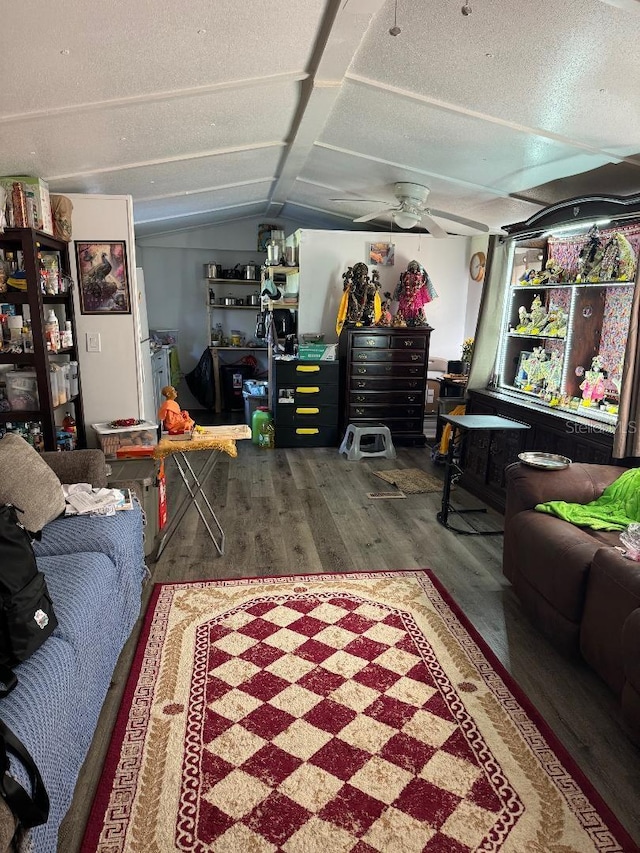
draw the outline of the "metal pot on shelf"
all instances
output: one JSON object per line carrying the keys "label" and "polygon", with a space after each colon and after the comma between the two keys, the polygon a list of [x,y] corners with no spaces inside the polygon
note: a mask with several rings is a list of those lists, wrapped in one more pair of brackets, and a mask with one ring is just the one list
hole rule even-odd
{"label": "metal pot on shelf", "polygon": [[207,278],[212,279],[222,278],[224,272],[219,264],[214,263],[206,264],[206,270]]}
{"label": "metal pot on shelf", "polygon": [[235,306],[236,302],[235,298],[231,296],[227,296],[225,297],[221,297],[220,302],[221,305],[226,306]]}
{"label": "metal pot on shelf", "polygon": [[246,297],[246,306],[256,307],[260,306],[261,302],[261,298],[259,293],[255,293],[257,294],[252,294]]}
{"label": "metal pot on shelf", "polygon": [[249,280],[256,280],[258,277],[258,267],[254,262],[250,262],[250,263],[244,266],[244,279]]}

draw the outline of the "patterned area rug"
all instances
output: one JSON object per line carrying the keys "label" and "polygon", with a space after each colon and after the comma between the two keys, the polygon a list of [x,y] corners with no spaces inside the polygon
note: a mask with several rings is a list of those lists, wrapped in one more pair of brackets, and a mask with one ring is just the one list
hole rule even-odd
{"label": "patterned area rug", "polygon": [[442,480],[419,469],[413,468],[405,469],[392,469],[372,472],[378,477],[396,486],[405,494],[415,494],[442,491]]}
{"label": "patterned area rug", "polygon": [[408,571],[157,585],[148,612],[82,850],[115,853],[168,853],[173,850],[230,853],[464,853],[477,850],[510,853],[632,851],[637,849],[495,658],[429,571]]}

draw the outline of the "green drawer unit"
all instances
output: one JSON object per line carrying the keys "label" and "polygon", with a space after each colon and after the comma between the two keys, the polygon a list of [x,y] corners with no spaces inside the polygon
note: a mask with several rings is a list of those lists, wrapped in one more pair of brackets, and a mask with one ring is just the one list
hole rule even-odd
{"label": "green drawer unit", "polygon": [[339,362],[318,361],[314,362],[293,360],[283,361],[275,359],[273,363],[274,389],[273,403],[275,427],[275,447],[334,446],[338,444]]}

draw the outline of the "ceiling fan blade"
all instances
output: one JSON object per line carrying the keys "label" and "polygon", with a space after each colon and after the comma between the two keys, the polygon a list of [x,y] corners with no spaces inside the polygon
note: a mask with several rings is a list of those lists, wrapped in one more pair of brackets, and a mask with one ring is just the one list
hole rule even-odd
{"label": "ceiling fan blade", "polygon": [[430,207],[428,211],[431,215],[446,219],[475,229],[484,232],[489,232],[489,227],[485,224],[456,215],[442,211],[436,210]]}
{"label": "ceiling fan blade", "polygon": [[421,216],[422,222],[427,228],[431,235],[436,238],[444,238],[448,236],[447,232],[433,219],[429,215],[426,211]]}
{"label": "ceiling fan blade", "polygon": [[396,210],[399,208],[391,206],[376,210],[375,212],[366,215],[353,220],[354,223],[359,223],[366,222],[370,221],[387,212]]}
{"label": "ceiling fan blade", "polygon": [[335,202],[347,202],[368,203],[387,204],[390,202],[383,200],[379,200],[364,198],[355,198],[331,198],[328,200]]}

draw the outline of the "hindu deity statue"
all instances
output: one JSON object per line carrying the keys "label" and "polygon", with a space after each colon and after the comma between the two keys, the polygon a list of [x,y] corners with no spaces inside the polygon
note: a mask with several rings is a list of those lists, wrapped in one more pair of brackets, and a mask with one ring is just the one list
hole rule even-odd
{"label": "hindu deity statue", "polygon": [[381,310],[379,291],[380,285],[378,272],[374,271],[370,278],[367,264],[360,262],[349,268],[343,274],[343,294],[338,313],[336,325],[336,330],[339,335],[344,323],[363,326],[370,326],[379,318]]}
{"label": "hindu deity statue", "polygon": [[408,263],[407,268],[401,275],[393,297],[398,301],[398,312],[407,326],[420,326],[427,325],[427,319],[423,307],[438,296],[428,274],[418,261],[413,260]]}
{"label": "hindu deity statue", "polygon": [[596,406],[604,399],[605,393],[605,375],[602,368],[601,356],[597,355],[592,358],[591,368],[585,372],[585,378],[579,387],[582,392],[582,406]]}

